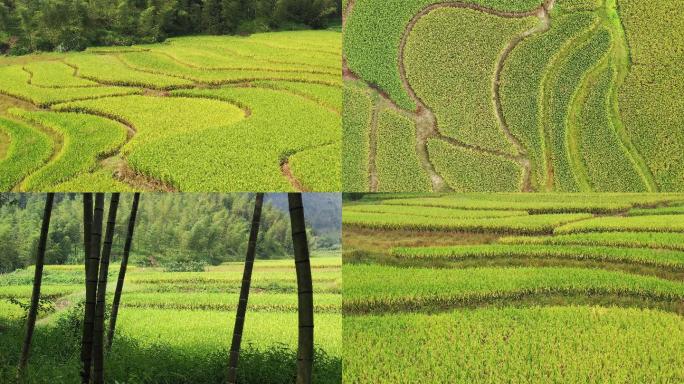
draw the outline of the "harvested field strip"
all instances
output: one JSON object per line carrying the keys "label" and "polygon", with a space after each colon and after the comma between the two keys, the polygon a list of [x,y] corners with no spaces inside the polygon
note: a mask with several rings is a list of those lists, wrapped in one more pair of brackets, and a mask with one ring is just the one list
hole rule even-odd
{"label": "harvested field strip", "polygon": [[569,268],[477,268],[457,269],[401,268],[372,265],[349,265],[342,268],[345,281],[343,307],[345,313],[391,312],[421,310],[432,308],[441,310],[474,305],[486,305],[493,302],[510,302],[532,296],[604,296],[638,300],[658,306],[662,304],[665,309],[675,309],[684,313],[684,283],[659,279],[654,277],[640,276],[618,272]]}
{"label": "harvested field strip", "polygon": [[617,248],[602,246],[563,245],[559,246],[553,245],[535,245],[494,244],[487,245],[435,247],[392,248],[389,253],[396,257],[413,259],[462,260],[500,258],[525,258],[572,259],[608,262],[631,263],[638,265],[656,266],[675,271],[684,271],[684,252],[669,250],[659,250],[644,248]]}

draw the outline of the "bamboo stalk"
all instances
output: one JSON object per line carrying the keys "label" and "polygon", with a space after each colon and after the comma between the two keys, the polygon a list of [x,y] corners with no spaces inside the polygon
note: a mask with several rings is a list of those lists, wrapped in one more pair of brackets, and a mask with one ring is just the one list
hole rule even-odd
{"label": "bamboo stalk", "polygon": [[26,332],[21,352],[17,373],[17,382],[23,378],[28,362],[34,329],[37,316],[41,288],[46,246],[54,197],[54,193],[48,193],[45,204],[35,266],[33,289],[31,298],[31,302],[27,318]]}
{"label": "bamboo stalk", "polygon": [[237,384],[237,368],[239,357],[243,330],[248,301],[252,273],[255,257],[264,193],[257,193],[255,202],[246,257],[240,294],[235,321],[231,346],[229,362],[228,384]]}
{"label": "bamboo stalk", "polygon": [[117,319],[120,300],[124,283],[127,267],[135,226],[140,196],[140,193],[135,193],[133,199],[130,217],[129,216],[128,230],[118,276],[117,283],[114,295],[107,338],[107,349],[111,348],[113,340]]}
{"label": "bamboo stalk", "polygon": [[93,374],[93,382],[96,384],[104,384],[104,325],[105,301],[108,272],[111,250],[116,221],[120,193],[113,193],[111,197],[104,243],[102,249],[102,254],[100,259],[99,276],[96,298],[96,306],[93,330],[93,361],[94,365]]}
{"label": "bamboo stalk", "polygon": [[302,199],[301,193],[288,193],[288,199],[297,278],[298,294],[298,318],[299,328],[298,339],[297,384],[311,384],[312,380],[314,349],[314,325],[313,302],[313,293],[310,260]]}

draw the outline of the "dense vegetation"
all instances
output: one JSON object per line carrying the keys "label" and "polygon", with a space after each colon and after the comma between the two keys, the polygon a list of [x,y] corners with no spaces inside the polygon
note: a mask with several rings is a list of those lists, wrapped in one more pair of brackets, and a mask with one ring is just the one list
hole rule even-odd
{"label": "dense vegetation", "polygon": [[[108,382],[161,383],[225,383],[231,335],[242,275],[243,263],[225,263],[202,272],[166,272],[159,268],[129,266],[118,316],[117,333],[105,362]],[[238,375],[240,383],[291,383],[296,365],[297,327],[297,302],[294,264],[292,260],[256,260],[253,279]],[[42,291],[43,297],[28,374],[30,383],[78,382],[84,274],[82,265],[57,266],[51,265],[45,268]],[[312,262],[314,285],[314,309],[316,313],[316,354],[314,366],[314,383],[340,383],[342,342],[341,337],[340,256],[314,258]],[[25,306],[31,294],[33,267],[0,276],[0,364],[0,382],[14,382],[25,313]],[[109,279],[115,281],[119,266],[111,265]],[[111,302],[112,286],[108,291],[107,302]]]}
{"label": "dense vegetation", "polygon": [[[680,61],[682,9],[668,0],[648,4],[634,0],[529,0],[523,1],[473,0],[446,2],[431,0],[390,1],[356,0],[345,7],[343,54],[345,80],[377,97],[370,109],[366,101],[347,95],[344,112],[354,115],[343,131],[344,139],[357,142],[362,133],[373,144],[367,150],[344,153],[343,174],[352,178],[345,191],[512,192],[516,191],[601,192],[681,192],[684,167],[682,144],[684,116],[680,97],[684,76],[675,69]],[[359,116],[378,115],[389,108],[410,120],[393,124],[400,134],[384,135],[380,119],[359,120]],[[399,173],[380,164],[409,164],[410,172]],[[391,180],[390,189],[382,187],[383,177]],[[358,183],[362,171],[370,183]],[[382,151],[382,147],[393,147],[393,152]]]}
{"label": "dense vegetation", "polygon": [[[176,37],[162,44],[90,48],[84,52],[50,53],[20,57],[0,58],[0,191],[197,191],[340,191],[341,118],[342,96],[340,73],[340,32],[328,30],[254,34],[248,37],[226,36]],[[35,144],[35,152],[25,153],[26,143]]]}
{"label": "dense vegetation", "polygon": [[[344,262],[343,329],[346,341],[343,356],[345,382],[404,383],[407,374],[419,382],[470,382],[507,383],[511,380],[530,383],[677,382],[684,380],[684,365],[679,357],[684,344],[684,238],[682,232],[684,196],[677,194],[484,194],[424,195],[358,194],[347,197],[343,211]],[[531,236],[536,230],[546,234]]]}
{"label": "dense vegetation", "polygon": [[81,50],[89,46],[124,45],[159,42],[170,36],[205,34],[245,34],[284,29],[320,28],[339,19],[341,12],[341,2],[333,0],[180,0],[168,1],[150,0],[136,1],[126,0],[104,1],[68,0],[64,1],[14,0],[2,0],[0,4],[0,53],[21,54],[34,51],[52,51]]}
{"label": "dense vegetation", "polygon": [[[223,262],[242,260],[246,250],[252,204],[248,195],[222,195],[212,194],[202,195],[161,194],[157,195],[144,195],[141,201],[134,241],[135,245],[131,259],[131,264],[167,268],[188,268],[219,264]],[[2,194],[0,198],[0,272],[9,272],[32,264],[35,254],[44,196],[32,194]],[[83,264],[82,217],[83,213],[80,195],[58,195],[53,212],[51,228],[46,255],[46,262],[50,264]],[[307,218],[311,225],[311,245],[318,250],[339,248],[339,215],[340,203],[335,195],[305,196],[304,201],[308,209]],[[274,196],[273,203],[267,203],[262,216],[263,231],[259,240],[258,257],[264,259],[289,258],[292,254],[289,219],[279,197]],[[122,249],[128,217],[122,214],[118,218],[114,249]],[[131,203],[130,198],[123,197],[120,211],[126,212]],[[113,259],[118,260],[120,252],[113,252]]]}

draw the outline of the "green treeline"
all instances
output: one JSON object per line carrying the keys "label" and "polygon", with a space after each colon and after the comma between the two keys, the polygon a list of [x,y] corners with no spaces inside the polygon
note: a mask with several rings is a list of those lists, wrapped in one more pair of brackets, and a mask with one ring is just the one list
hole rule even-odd
{"label": "green treeline", "polygon": [[312,28],[322,28],[332,23],[338,23],[341,16],[341,0],[0,0],[0,53],[23,54],[35,51],[59,51],[82,50],[89,46],[129,45],[137,43],[150,43],[159,42],[170,36],[201,34],[247,34],[272,30]]}
{"label": "green treeline", "polygon": [[[140,203],[131,258],[131,262],[138,265],[148,265],[172,268],[194,267],[208,264],[216,265],[226,261],[244,260],[255,196],[247,194],[142,194]],[[8,272],[32,264],[35,257],[45,196],[41,194],[0,194],[0,273]],[[55,197],[46,255],[46,264],[74,264],[83,262],[82,198],[80,194],[59,194]],[[263,259],[286,258],[292,254],[292,245],[289,216],[287,212],[267,202],[263,208],[257,258]],[[122,194],[117,217],[117,223],[112,253],[113,260],[117,261],[122,252],[133,194]],[[314,249],[331,247],[329,234],[310,230],[310,240]]]}

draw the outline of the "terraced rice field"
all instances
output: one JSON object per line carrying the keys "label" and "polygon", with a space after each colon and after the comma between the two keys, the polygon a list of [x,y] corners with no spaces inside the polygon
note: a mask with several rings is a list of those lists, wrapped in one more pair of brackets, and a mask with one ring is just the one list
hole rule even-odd
{"label": "terraced rice field", "polygon": [[343,357],[345,383],[403,383],[408,376],[414,382],[503,383],[626,383],[645,382],[672,383],[684,381],[684,241],[682,234],[684,195],[676,194],[518,194],[400,195],[379,194],[346,204],[343,211],[344,230]]}
{"label": "terraced rice field", "polygon": [[589,192],[674,192],[684,190],[684,106],[680,96],[684,91],[684,77],[680,70],[683,45],[684,11],[676,1],[602,0],[474,0],[452,1],[420,0],[348,0],[345,10],[343,61],[345,88],[343,127],[343,191],[416,191],[503,192],[528,191]]}
{"label": "terraced rice field", "polygon": [[341,33],[332,31],[301,31],[258,34],[247,37],[213,36],[173,38],[162,44],[115,48],[91,48],[82,53],[50,54],[0,58],[0,191],[271,191],[340,191],[340,169],[342,84],[340,74]]}
{"label": "terraced rice field", "polygon": [[[217,267],[208,267],[205,272],[164,272],[160,269],[129,266],[116,328],[117,334],[106,362],[108,379],[120,382],[144,382],[205,383],[225,381],[232,330],[242,276],[242,263],[228,263]],[[291,382],[296,369],[297,328],[297,300],[296,275],[293,260],[256,260],[243,339],[243,353],[240,360],[240,379],[245,383]],[[30,367],[33,382],[74,382],[78,380],[80,355],[80,333],[77,328],[70,332],[69,322],[83,316],[79,304],[84,298],[84,272],[82,266],[50,266],[45,268],[42,291],[43,297],[49,301],[53,311],[42,311],[39,315]],[[313,257],[312,270],[314,291],[316,360],[314,364],[314,377],[317,383],[339,383],[341,374],[341,258],[337,257]],[[22,320],[25,310],[10,301],[29,302],[34,271],[31,268],[0,276],[0,362],[0,382],[13,382],[23,333]],[[111,265],[109,280],[115,282],[119,267]],[[109,290],[113,295],[114,285],[110,284]]]}

